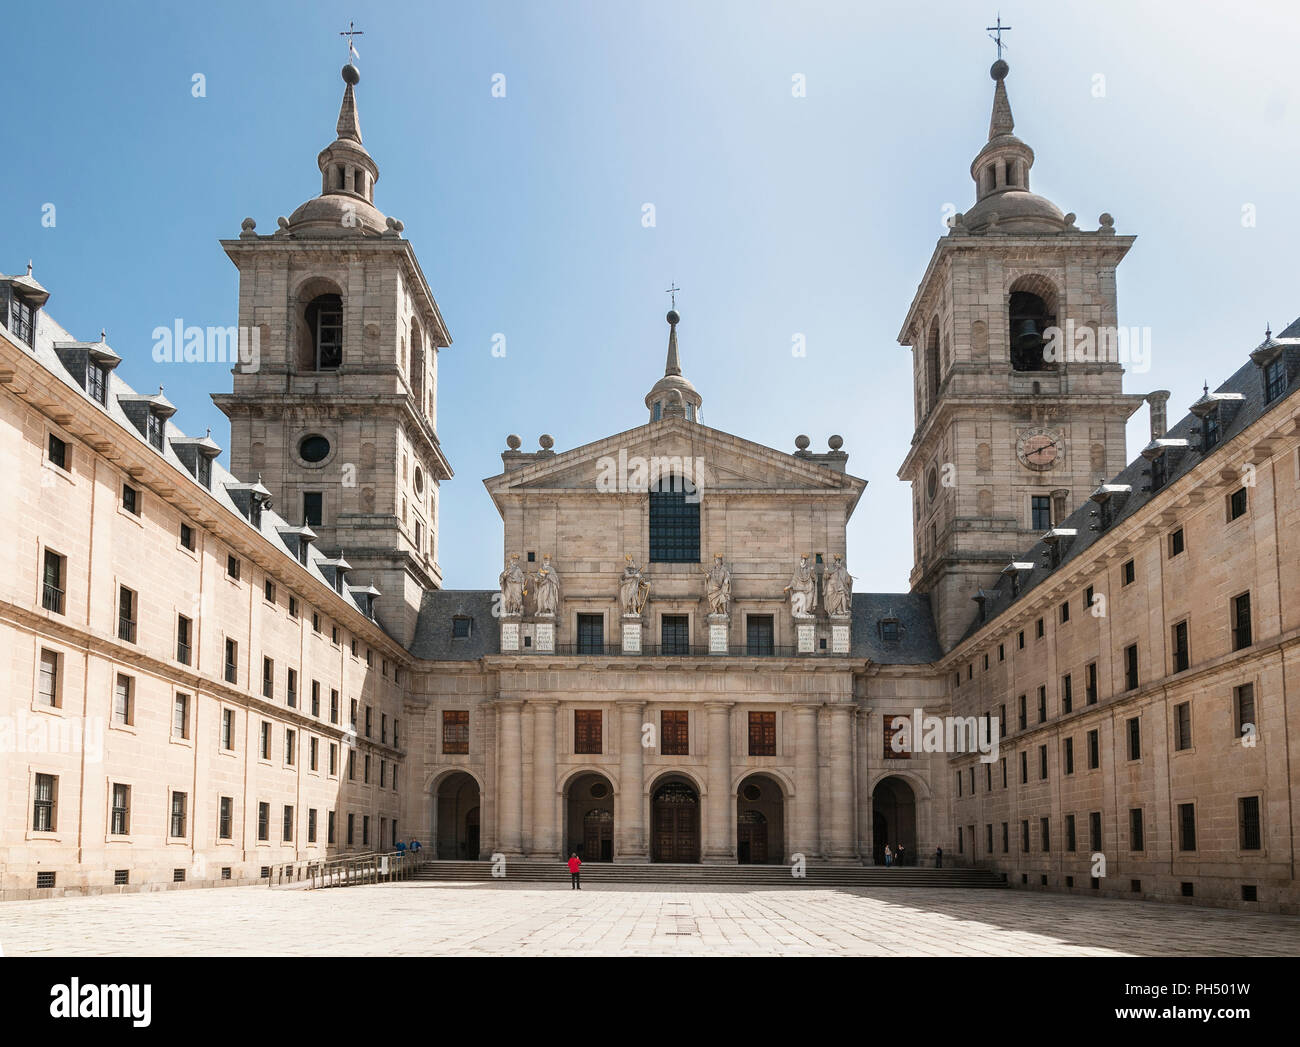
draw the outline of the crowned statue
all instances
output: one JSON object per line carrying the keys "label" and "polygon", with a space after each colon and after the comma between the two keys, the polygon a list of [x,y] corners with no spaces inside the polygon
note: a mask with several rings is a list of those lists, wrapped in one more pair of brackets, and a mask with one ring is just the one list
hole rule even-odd
{"label": "crowned statue", "polygon": [[731,597],[731,573],[725,565],[722,554],[715,554],[712,567],[704,572],[706,593],[711,616],[728,616]]}
{"label": "crowned statue", "polygon": [[639,567],[628,553],[625,557],[625,565],[619,585],[619,594],[623,617],[637,617],[641,615],[647,599],[650,587],[648,580],[644,577]]}
{"label": "crowned statue", "polygon": [[811,619],[816,606],[817,592],[815,571],[808,553],[801,554],[790,584],[782,590],[790,594],[792,616],[797,619]]}
{"label": "crowned statue", "polygon": [[848,573],[842,554],[834,554],[832,564],[826,568],[823,577],[823,596],[827,613],[833,618],[848,618],[851,614],[852,588],[852,576]]}
{"label": "crowned statue", "polygon": [[519,553],[512,553],[505,568],[498,578],[502,596],[502,616],[522,616],[524,595],[526,587],[526,576],[519,564]]}
{"label": "crowned statue", "polygon": [[559,576],[552,564],[550,554],[544,554],[540,569],[533,576],[533,589],[536,605],[536,614],[541,617],[555,617],[559,604]]}

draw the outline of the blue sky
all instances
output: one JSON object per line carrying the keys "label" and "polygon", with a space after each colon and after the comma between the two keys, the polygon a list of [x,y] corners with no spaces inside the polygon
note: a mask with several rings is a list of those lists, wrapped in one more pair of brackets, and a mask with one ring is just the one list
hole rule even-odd
{"label": "blue sky", "polygon": [[[228,441],[228,426],[207,395],[231,388],[226,366],[159,366],[149,354],[156,325],[236,323],[237,273],[217,245],[251,215],[264,233],[320,188],[315,154],[333,138],[346,46],[336,33],[357,20],[362,134],[381,171],[375,204],[404,222],[455,341],[440,358],[440,437],[457,475],[443,487],[441,561],[448,587],[490,587],[501,567],[501,525],[480,480],[499,471],[506,434],[554,435],[559,451],[645,422],[644,394],[663,370],[668,282],[677,282],[683,368],[704,396],[705,423],[787,451],[806,432],[818,451],[837,432],[868,487],[850,527],[848,558],[859,590],[905,590],[911,558],[909,493],[895,477],[912,435],[911,358],[895,339],[938,235],[946,203],[966,211],[975,197],[968,166],[988,134],[993,3],[616,2],[75,4],[48,1],[7,11],[4,87],[9,103],[1,271],[21,272],[29,257],[52,296],[47,309],[80,338],[107,332],[136,388],[165,386],[182,428]],[[1139,240],[1119,271],[1120,323],[1152,328],[1152,370],[1126,377],[1127,390],[1172,389],[1171,417],[1237,367],[1271,321],[1275,331],[1300,315],[1296,274],[1300,19],[1290,3],[1201,3],[1191,6],[1094,0],[1003,8],[1016,132],[1036,150],[1033,185],[1090,229],[1104,210]],[[1130,423],[1130,458],[1144,440],[1145,410]],[[506,98],[491,97],[493,75],[505,74]],[[193,74],[206,77],[206,98],[191,96]],[[491,355],[494,333],[506,335],[506,357]],[[642,226],[642,204],[655,204],[655,227]],[[806,77],[806,98],[792,97],[793,75]],[[54,228],[41,225],[45,203],[57,208]],[[807,356],[792,356],[794,335],[806,337]]]}

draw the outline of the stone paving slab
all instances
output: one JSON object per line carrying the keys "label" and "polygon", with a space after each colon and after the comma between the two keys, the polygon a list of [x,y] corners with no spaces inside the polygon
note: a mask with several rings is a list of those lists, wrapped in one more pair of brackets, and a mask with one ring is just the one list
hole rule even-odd
{"label": "stone paving slab", "polygon": [[961,955],[968,956],[1123,955],[1292,956],[1300,954],[1300,917],[1144,902],[1009,891],[881,888],[769,889],[707,885],[673,888],[608,884],[573,892],[564,884],[438,883],[416,881],[321,891],[293,891],[254,887],[116,895],[0,903],[0,947],[7,956],[194,955],[527,955],[531,956],[638,955]]}

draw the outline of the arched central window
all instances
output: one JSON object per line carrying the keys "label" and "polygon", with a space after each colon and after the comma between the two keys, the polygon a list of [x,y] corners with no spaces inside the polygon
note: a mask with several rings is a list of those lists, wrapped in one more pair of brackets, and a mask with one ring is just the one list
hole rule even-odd
{"label": "arched central window", "polygon": [[306,308],[306,319],[311,336],[314,370],[333,370],[341,367],[343,344],[343,313],[341,296],[333,294],[323,294],[312,300]]}
{"label": "arched central window", "polygon": [[649,562],[678,563],[700,563],[700,494],[695,485],[679,474],[670,474],[662,477],[649,493]]}

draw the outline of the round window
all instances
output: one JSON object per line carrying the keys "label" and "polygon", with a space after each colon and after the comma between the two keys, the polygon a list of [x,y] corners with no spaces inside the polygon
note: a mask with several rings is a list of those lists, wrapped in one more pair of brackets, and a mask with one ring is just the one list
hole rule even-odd
{"label": "round window", "polygon": [[743,795],[747,801],[754,802],[760,799],[761,795],[761,791],[757,785],[749,784],[743,789]]}
{"label": "round window", "polygon": [[415,494],[422,496],[424,492],[424,475],[420,466],[416,465],[413,478]]}
{"label": "round window", "polygon": [[928,472],[927,483],[927,491],[928,497],[932,500],[935,496],[937,490],[938,482],[937,472],[933,468]]}
{"label": "round window", "polygon": [[595,799],[601,799],[608,795],[608,787],[603,783],[594,783],[590,788],[590,796]]}
{"label": "round window", "polygon": [[309,463],[317,463],[322,461],[329,455],[331,448],[329,441],[324,437],[319,435],[311,435],[304,438],[299,445],[299,454],[302,460]]}

